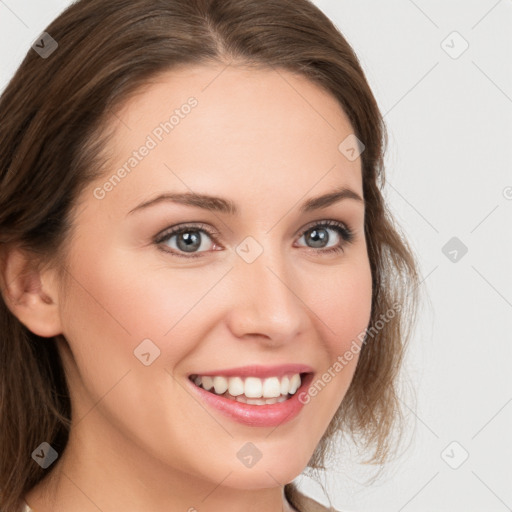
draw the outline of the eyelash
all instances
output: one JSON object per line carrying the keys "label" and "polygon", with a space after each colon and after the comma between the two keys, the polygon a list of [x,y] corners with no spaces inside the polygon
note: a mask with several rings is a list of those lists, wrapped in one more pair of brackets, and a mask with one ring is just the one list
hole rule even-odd
{"label": "eyelash", "polygon": [[[311,224],[304,229],[301,233],[301,237],[314,228],[330,228],[334,230],[339,234],[343,241],[336,246],[326,249],[321,249],[309,248],[311,250],[326,254],[333,254],[343,252],[345,245],[352,243],[354,236],[353,231],[348,226],[338,221],[330,220],[327,220]],[[165,241],[176,235],[191,231],[204,233],[208,235],[216,245],[217,243],[216,237],[219,233],[210,229],[207,225],[201,224],[191,224],[169,229],[156,237],[154,243],[159,246]],[[187,254],[161,248],[161,250],[174,256],[186,258],[194,258],[203,257],[203,253],[208,251]]]}

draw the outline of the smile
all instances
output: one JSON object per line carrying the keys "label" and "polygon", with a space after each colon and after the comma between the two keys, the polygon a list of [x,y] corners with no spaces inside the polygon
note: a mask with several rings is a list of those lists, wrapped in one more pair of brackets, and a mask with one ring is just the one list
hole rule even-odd
{"label": "smile", "polygon": [[306,365],[291,364],[271,367],[249,366],[209,372],[199,372],[189,375],[187,379],[192,393],[207,407],[238,423],[253,427],[274,427],[289,422],[299,414],[305,405],[299,398],[307,389],[313,380],[314,372],[312,368]]}
{"label": "smile", "polygon": [[280,377],[274,376],[265,378],[233,376],[234,377],[192,375],[190,378],[196,386],[210,392],[238,402],[254,405],[271,405],[277,403],[284,402],[296,393],[301,384],[301,374],[295,373]]}

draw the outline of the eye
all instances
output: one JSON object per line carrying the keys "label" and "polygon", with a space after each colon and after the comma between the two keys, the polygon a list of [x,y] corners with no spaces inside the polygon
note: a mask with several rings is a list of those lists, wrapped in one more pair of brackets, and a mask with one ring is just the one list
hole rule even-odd
{"label": "eye", "polygon": [[[328,220],[316,223],[311,227],[307,227],[301,238],[309,239],[313,243],[312,249],[320,249],[320,252],[325,253],[335,253],[342,252],[345,246],[353,241],[354,235],[352,231],[347,226],[340,222],[332,220]],[[338,237],[340,240],[328,249],[322,250],[332,238],[328,233],[330,231],[335,232],[336,236],[334,238]]]}
{"label": "eye", "polygon": [[[206,225],[202,224],[192,224],[172,227],[161,234],[153,241],[157,246],[165,246],[171,249],[161,249],[174,256],[189,258],[201,257],[203,252],[220,249],[216,238],[219,234]],[[311,242],[310,249],[321,254],[342,252],[345,246],[353,241],[354,234],[346,225],[338,221],[328,220],[312,224],[303,231],[301,237]],[[336,243],[332,247],[327,245],[332,238],[329,232],[335,232],[334,239]],[[205,240],[205,236],[214,242],[210,244]],[[208,249],[208,245],[213,245],[214,249]]]}
{"label": "eye", "polygon": [[[186,258],[195,257],[200,257],[200,254],[193,254],[200,249],[204,249],[203,239],[205,234],[216,242],[215,235],[219,234],[213,231],[205,225],[185,225],[171,228],[160,235],[155,241],[156,244],[171,247],[172,251],[165,250],[173,255]],[[172,240],[176,237],[175,244],[168,244],[163,242]],[[189,254],[179,254],[182,251]]]}

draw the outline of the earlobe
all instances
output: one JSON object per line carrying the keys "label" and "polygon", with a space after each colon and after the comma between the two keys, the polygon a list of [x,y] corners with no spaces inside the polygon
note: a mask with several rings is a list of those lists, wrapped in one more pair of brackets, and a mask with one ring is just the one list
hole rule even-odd
{"label": "earlobe", "polygon": [[43,272],[39,271],[34,261],[27,253],[17,248],[13,248],[3,254],[1,264],[2,293],[4,302],[12,313],[33,333],[43,337],[52,337],[61,333],[61,325],[59,313],[57,290],[56,284],[49,271]]}

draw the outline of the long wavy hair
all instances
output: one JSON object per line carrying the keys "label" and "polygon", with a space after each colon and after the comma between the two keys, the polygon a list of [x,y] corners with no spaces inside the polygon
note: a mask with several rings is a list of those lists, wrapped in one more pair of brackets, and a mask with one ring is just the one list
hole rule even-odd
{"label": "long wavy hair", "polygon": [[[239,63],[299,73],[333,95],[349,117],[354,133],[366,146],[361,155],[363,191],[366,205],[365,230],[373,285],[370,330],[363,342],[353,380],[340,406],[308,464],[309,468],[325,468],[327,457],[340,442],[336,434],[348,435],[369,456],[365,464],[382,464],[393,451],[403,422],[397,380],[415,316],[418,279],[416,259],[383,200],[384,174],[383,160],[387,139],[383,118],[354,51],[329,18],[308,0],[80,0],[70,6],[45,29],[59,47],[45,59],[31,48],[0,97],[0,265],[4,266],[6,250],[17,246],[31,253],[36,264],[53,266],[63,271],[65,249],[72,236],[72,216],[80,190],[102,175],[102,152],[108,139],[103,131],[112,112],[158,74],[180,65]],[[63,367],[54,338],[41,338],[30,331],[7,309],[5,293],[8,283],[1,282],[0,317],[0,509],[5,512],[17,512],[21,498],[51,470],[42,470],[30,454],[45,439],[60,453],[65,449],[71,425],[71,404]],[[297,508],[301,507],[294,483],[285,485],[285,493]]]}

